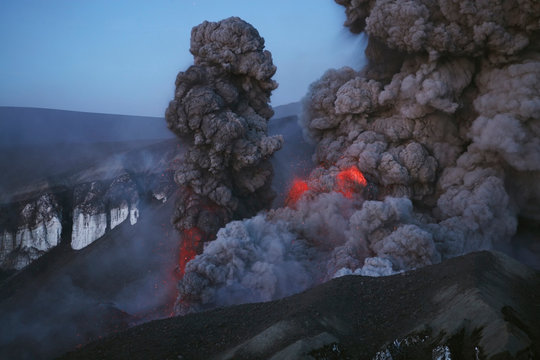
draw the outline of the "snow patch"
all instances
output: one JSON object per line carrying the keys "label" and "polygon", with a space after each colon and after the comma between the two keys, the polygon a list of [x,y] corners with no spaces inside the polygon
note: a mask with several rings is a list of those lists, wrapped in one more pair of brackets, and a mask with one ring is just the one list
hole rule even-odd
{"label": "snow patch", "polygon": [[130,224],[132,225],[136,224],[139,217],[139,210],[137,206],[137,204],[131,204],[130,215]]}
{"label": "snow patch", "polygon": [[20,227],[15,234],[5,231],[0,235],[0,266],[3,268],[13,268],[17,270],[21,269],[60,243],[62,227],[60,219],[54,215],[51,219],[38,222],[34,227]]}
{"label": "snow patch", "polygon": [[104,235],[107,227],[107,217],[105,213],[91,214],[86,214],[75,208],[74,216],[71,246],[74,250],[79,250],[87,246]]}
{"label": "snow patch", "polygon": [[122,202],[118,208],[113,208],[110,210],[111,222],[110,226],[111,230],[125,221],[130,213],[128,204],[126,201],[122,201]]}

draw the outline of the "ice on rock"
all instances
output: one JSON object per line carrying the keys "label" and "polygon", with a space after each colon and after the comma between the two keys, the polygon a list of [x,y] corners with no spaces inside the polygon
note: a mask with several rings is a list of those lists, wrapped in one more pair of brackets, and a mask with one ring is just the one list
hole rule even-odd
{"label": "ice on rock", "polygon": [[5,229],[0,236],[0,268],[9,268],[18,270],[24,267],[60,243],[62,231],[61,217],[57,202],[53,195],[49,194],[44,194],[37,199],[29,202],[20,210],[17,218],[18,222],[15,226],[14,230]]}
{"label": "ice on rock", "polygon": [[127,202],[123,201],[120,205],[120,207],[118,208],[113,208],[110,210],[111,220],[110,228],[113,229],[120,224],[125,221],[130,213],[129,207]]}
{"label": "ice on rock", "polygon": [[[106,232],[115,228],[126,221],[128,218],[131,225],[136,224],[139,214],[138,206],[139,200],[139,196],[136,185],[130,175],[126,173],[117,177],[110,182],[106,181],[98,181],[90,183],[82,184],[75,189],[75,208],[73,214],[73,226],[71,244],[73,249],[79,250],[89,245],[103,236]],[[109,214],[110,220],[106,219]]]}
{"label": "ice on rock", "polygon": [[73,231],[72,234],[71,247],[76,250],[79,250],[87,246],[104,235],[107,227],[107,217],[105,213],[91,214],[86,214],[77,209],[76,209],[74,213]]}

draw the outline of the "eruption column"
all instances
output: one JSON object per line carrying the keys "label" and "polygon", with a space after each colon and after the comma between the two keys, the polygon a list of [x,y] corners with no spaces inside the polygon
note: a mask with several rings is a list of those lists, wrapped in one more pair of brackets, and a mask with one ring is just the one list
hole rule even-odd
{"label": "eruption column", "polygon": [[304,100],[304,112],[301,122],[305,132],[316,144],[315,160],[318,165],[305,180],[294,181],[285,207],[259,214],[255,217],[227,224],[201,255],[187,264],[185,276],[180,283],[180,297],[196,305],[187,311],[245,302],[272,300],[298,292],[340,274],[386,275],[435,263],[447,258],[508,243],[516,232],[518,216],[540,219],[540,87],[540,5],[536,0],[482,1],[424,0],[337,0],[346,10],[348,27],[355,33],[364,31],[368,34],[367,66],[359,71],[347,68],[328,71],[312,85]]}
{"label": "eruption column", "polygon": [[190,51],[194,57],[194,65],[177,75],[175,95],[166,112],[168,128],[189,144],[184,161],[175,174],[175,180],[180,187],[176,210],[173,220],[182,237],[179,266],[182,276],[188,262],[198,253],[202,252],[204,243],[214,239],[218,229],[232,220],[254,215],[257,211],[269,207],[274,196],[271,187],[273,172],[269,159],[282,145],[282,136],[267,136],[267,122],[273,114],[269,101],[271,93],[278,85],[271,78],[276,70],[269,51],[264,50],[264,40],[252,26],[239,18],[232,17],[216,23],[204,22],[192,30]]}

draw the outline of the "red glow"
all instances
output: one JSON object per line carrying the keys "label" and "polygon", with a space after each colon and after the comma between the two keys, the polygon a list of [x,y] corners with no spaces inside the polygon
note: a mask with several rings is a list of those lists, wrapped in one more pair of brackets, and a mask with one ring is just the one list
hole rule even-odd
{"label": "red glow", "polygon": [[201,245],[202,245],[203,233],[200,229],[196,227],[191,228],[183,231],[182,242],[180,249],[179,262],[179,267],[180,277],[183,277],[187,263],[193,259],[197,254]]}
{"label": "red glow", "polygon": [[296,203],[307,190],[309,190],[309,187],[306,181],[299,179],[294,179],[291,187],[289,191],[286,199],[285,202],[287,205],[291,205]]}
{"label": "red glow", "polygon": [[350,199],[356,193],[360,190],[367,186],[367,182],[363,174],[354,166],[349,167],[349,168],[338,173],[337,178],[337,187],[336,191],[342,193],[345,197]]}

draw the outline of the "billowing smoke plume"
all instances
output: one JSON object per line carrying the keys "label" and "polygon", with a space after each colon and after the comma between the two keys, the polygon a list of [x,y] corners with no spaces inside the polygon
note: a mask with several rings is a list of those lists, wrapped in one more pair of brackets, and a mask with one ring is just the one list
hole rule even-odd
{"label": "billowing smoke plume", "polygon": [[353,273],[368,275],[385,275],[430,264],[471,251],[490,248],[510,240],[516,229],[518,215],[540,219],[540,5],[535,0],[493,1],[409,0],[335,0],[346,7],[347,25],[353,33],[368,32],[369,41],[366,51],[368,65],[360,71],[347,68],[329,71],[312,86],[304,101],[303,129],[316,143],[316,161],[319,165],[306,180],[296,180],[290,191],[286,206],[244,221],[229,223],[202,254],[189,263],[180,286],[180,300],[206,307],[248,301],[270,300],[294,293],[338,275]]}
{"label": "billowing smoke plume", "polygon": [[191,50],[195,64],[177,75],[175,96],[165,113],[168,126],[174,133],[190,142],[183,165],[176,171],[175,180],[181,187],[174,220],[177,228],[183,234],[180,267],[182,273],[186,262],[202,250],[203,243],[214,238],[217,230],[231,220],[255,215],[257,211],[270,206],[274,196],[270,186],[273,172],[269,157],[280,148],[283,140],[280,136],[267,136],[267,121],[274,113],[268,104],[271,92],[278,86],[271,78],[276,71],[270,52],[264,50],[264,40],[251,25],[238,18],[232,17],[216,23],[205,22],[193,28],[191,36]]}

